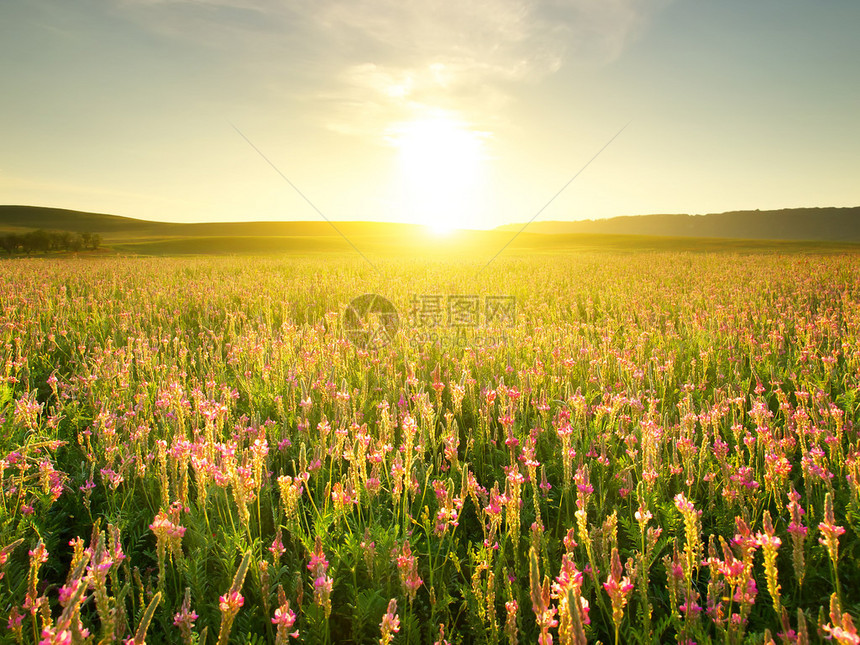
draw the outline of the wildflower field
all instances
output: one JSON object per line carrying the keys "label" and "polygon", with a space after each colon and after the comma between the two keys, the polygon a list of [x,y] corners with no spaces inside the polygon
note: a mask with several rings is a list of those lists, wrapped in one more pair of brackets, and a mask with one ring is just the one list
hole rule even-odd
{"label": "wildflower field", "polygon": [[[0,262],[0,618],[0,642],[35,643],[595,643],[763,643],[860,642],[853,622],[860,616],[860,257],[854,254],[594,253],[499,258],[486,269],[468,261],[375,260],[375,270],[359,258],[161,258],[20,259]],[[348,303],[361,294],[380,294],[397,308],[400,324],[388,343],[364,344],[343,325]],[[516,305],[503,320],[487,316],[486,303],[499,296]],[[468,296],[475,310],[452,310],[450,296]],[[456,324],[464,311],[478,314],[467,327]]]}

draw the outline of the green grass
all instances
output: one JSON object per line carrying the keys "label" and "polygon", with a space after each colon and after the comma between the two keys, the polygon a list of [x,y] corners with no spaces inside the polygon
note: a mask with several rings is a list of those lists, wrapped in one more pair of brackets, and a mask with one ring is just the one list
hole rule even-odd
{"label": "green grass", "polygon": [[[342,238],[333,236],[216,236],[125,239],[117,242],[107,241],[106,246],[119,253],[162,256],[181,255],[235,255],[320,254],[358,257],[358,251],[370,259],[390,257],[470,257],[477,261],[485,257],[487,262],[510,241],[510,235],[491,232],[468,232],[423,241],[381,236],[356,236],[348,238],[352,245]],[[506,255],[570,253],[601,251],[608,252],[666,252],[670,251],[700,253],[782,253],[786,254],[853,253],[860,251],[860,244],[761,240],[737,240],[698,238],[598,235],[538,235],[522,234],[504,249]]]}
{"label": "green grass", "polygon": [[[515,248],[481,272],[486,255],[416,259],[408,253],[380,259],[374,271],[352,252],[262,257],[125,257],[0,260],[0,551],[8,547],[8,562],[0,562],[0,608],[23,616],[21,641],[34,644],[64,617],[60,596],[100,642],[146,630],[148,643],[181,642],[173,620],[187,592],[210,645],[225,623],[220,600],[233,587],[246,599],[231,625],[231,644],[275,642],[273,619],[282,589],[304,643],[376,643],[388,602],[395,599],[401,626],[393,645],[434,642],[442,622],[451,643],[504,643],[507,615],[521,643],[534,643],[555,618],[569,617],[567,598],[589,602],[586,641],[637,643],[695,642],[761,643],[783,629],[781,609],[790,628],[826,629],[848,621],[828,609],[832,598],[854,617],[860,610],[860,256],[854,253],[796,254],[739,246],[723,254],[705,245],[688,252],[635,251],[638,238],[620,240],[622,250],[532,253]],[[461,346],[444,309],[433,341],[413,312],[425,296],[515,296],[515,316],[506,321],[478,320]],[[400,312],[400,328],[383,348],[361,347],[344,327],[349,301],[365,292],[383,294]],[[759,547],[744,541],[746,531],[781,539],[774,580]],[[731,558],[742,559],[744,590],[754,581],[758,595],[732,602]],[[795,489],[809,535],[796,545],[789,530]],[[605,584],[611,575],[620,589],[632,578],[626,606],[615,612]],[[684,613],[685,593],[700,605],[721,604],[722,614]],[[844,528],[837,554],[822,544],[823,526]],[[105,565],[93,571],[72,563],[74,545]],[[175,254],[191,240],[211,249],[212,240],[160,239]],[[540,590],[544,577],[566,591],[544,598]],[[14,632],[0,630],[0,643],[14,642]],[[570,238],[582,247],[606,239]],[[45,602],[45,610],[32,616],[26,607]]]}

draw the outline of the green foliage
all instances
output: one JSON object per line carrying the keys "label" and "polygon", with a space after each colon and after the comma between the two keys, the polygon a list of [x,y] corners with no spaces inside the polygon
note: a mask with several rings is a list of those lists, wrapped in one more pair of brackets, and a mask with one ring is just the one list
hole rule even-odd
{"label": "green foliage", "polygon": [[[100,636],[113,606],[118,640],[144,628],[149,642],[177,642],[186,588],[196,620],[189,639],[198,643],[205,628],[213,643],[225,617],[222,597],[237,592],[231,643],[275,642],[278,626],[271,619],[293,612],[303,642],[378,643],[383,625],[399,625],[394,642],[433,642],[443,623],[448,640],[503,643],[509,610],[521,642],[534,642],[541,629],[529,580],[531,548],[556,621],[568,618],[571,584],[589,605],[586,638],[609,643],[616,633],[611,581],[627,592],[617,632],[623,642],[657,643],[686,638],[754,642],[780,630],[762,558],[766,510],[773,519],[781,600],[792,622],[802,609],[814,630],[828,623],[831,594],[854,616],[860,603],[857,386],[860,375],[860,269],[855,256],[585,255],[509,259],[476,278],[473,265],[394,260],[381,263],[379,276],[356,260],[119,259],[51,262],[21,259],[0,264],[0,457],[3,461],[0,606],[25,614],[22,639],[30,643],[46,622],[23,610],[29,594],[45,601],[55,624],[61,619],[60,588],[69,583],[76,537],[90,556],[107,551],[105,582],[88,586],[78,612],[86,628]],[[500,284],[517,296],[517,324],[506,327],[504,343],[477,345],[487,327],[469,331],[473,347],[415,342],[407,315],[392,344],[377,351],[354,346],[345,336],[339,318],[353,295],[382,291],[405,313],[416,293],[498,294]],[[727,601],[729,580],[719,567],[732,557],[743,562],[743,578],[756,584],[755,602]],[[710,585],[724,584],[711,598],[742,618],[732,629],[706,612],[685,616],[685,593],[706,611]],[[789,492],[793,486],[802,506],[804,572],[796,570]],[[839,529],[837,555],[826,547],[829,526]],[[49,554],[36,566],[28,554],[41,542]],[[746,528],[755,544],[746,560],[742,546]],[[614,547],[622,570],[611,570]],[[397,614],[384,622],[392,598]],[[829,494],[834,516],[824,514]]]}

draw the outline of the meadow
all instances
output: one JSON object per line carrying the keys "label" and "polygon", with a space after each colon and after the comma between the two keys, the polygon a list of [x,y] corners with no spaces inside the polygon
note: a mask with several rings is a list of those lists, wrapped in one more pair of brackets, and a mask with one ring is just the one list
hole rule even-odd
{"label": "meadow", "polygon": [[[103,257],[0,261],[0,618],[0,642],[31,643],[541,643],[860,643],[854,621],[860,614],[860,418],[860,255],[714,252],[706,248],[697,253],[616,251],[503,256],[493,262],[373,257],[374,269],[359,257]],[[400,323],[390,342],[366,345],[343,324],[349,302],[362,294],[381,294],[397,308]],[[490,302],[515,304],[498,316]]]}

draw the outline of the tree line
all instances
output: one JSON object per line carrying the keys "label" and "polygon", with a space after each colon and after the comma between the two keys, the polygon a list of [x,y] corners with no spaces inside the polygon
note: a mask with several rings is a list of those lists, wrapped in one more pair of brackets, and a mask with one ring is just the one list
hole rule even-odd
{"label": "tree line", "polygon": [[0,237],[0,247],[10,255],[17,253],[44,253],[52,251],[70,251],[75,252],[83,250],[96,250],[101,246],[102,238],[98,233],[72,233],[67,231],[55,232],[40,229],[21,234],[10,233]]}

